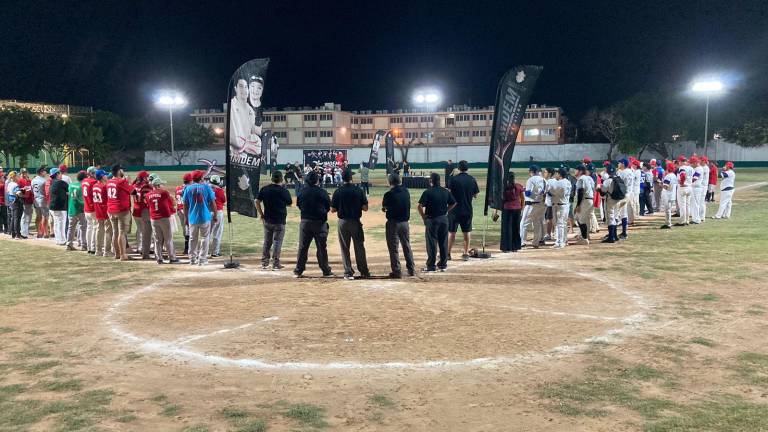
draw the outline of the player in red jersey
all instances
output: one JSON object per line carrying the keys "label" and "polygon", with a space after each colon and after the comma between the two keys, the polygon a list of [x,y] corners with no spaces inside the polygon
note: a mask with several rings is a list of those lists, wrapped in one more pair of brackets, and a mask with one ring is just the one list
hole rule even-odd
{"label": "player in red jersey", "polygon": [[112,226],[113,234],[113,249],[115,252],[115,258],[124,261],[130,260],[127,253],[127,234],[129,230],[131,222],[131,193],[133,189],[125,175],[123,168],[119,165],[115,165],[112,169],[113,178],[108,181],[106,186],[107,194],[107,209]]}
{"label": "player in red jersey", "polygon": [[95,178],[96,167],[91,166],[86,170],[87,176],[81,183],[81,188],[84,205],[84,212],[86,223],[86,241],[87,249],[89,254],[96,254],[96,238],[98,227],[98,223],[95,217],[95,209],[91,190],[93,186],[97,181]]}
{"label": "player in red jersey", "polygon": [[145,195],[146,204],[148,208],[151,226],[154,238],[154,244],[156,260],[158,264],[163,264],[163,246],[167,253],[171,264],[180,262],[176,257],[173,242],[173,234],[171,226],[171,222],[176,204],[175,200],[167,190],[162,186],[165,182],[159,177],[155,177],[151,182],[152,190]]}
{"label": "player in red jersey", "polygon": [[148,180],[149,173],[145,171],[140,171],[133,183],[133,189],[131,193],[133,200],[133,208],[132,213],[133,219],[136,224],[136,242],[137,252],[141,254],[142,259],[149,259],[152,239],[151,236],[152,229],[150,223],[149,213],[144,196],[152,190]]}
{"label": "player in red jersey", "polygon": [[91,186],[90,191],[94,211],[93,216],[96,224],[94,236],[94,250],[96,256],[108,256],[112,255],[112,228],[107,209],[107,191],[106,187],[107,181],[107,174],[102,170],[96,170],[94,173],[94,181]]}
{"label": "player in red jersey", "polygon": [[226,202],[226,191],[221,185],[221,178],[217,175],[212,175],[210,179],[210,183],[215,195],[215,202],[217,218],[216,222],[213,223],[211,231],[211,236],[210,253],[211,257],[221,257],[221,240],[223,233],[224,224],[223,209]]}
{"label": "player in red jersey", "polygon": [[176,201],[176,212],[179,222],[179,226],[182,227],[185,240],[184,247],[184,254],[188,254],[189,244],[189,228],[187,223],[185,211],[184,212],[183,196],[184,188],[192,182],[191,173],[187,173],[183,175],[183,184],[175,188]]}

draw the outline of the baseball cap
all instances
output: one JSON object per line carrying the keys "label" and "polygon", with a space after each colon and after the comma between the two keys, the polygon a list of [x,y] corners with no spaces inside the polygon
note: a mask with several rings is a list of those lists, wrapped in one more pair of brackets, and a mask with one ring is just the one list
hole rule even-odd
{"label": "baseball cap", "polygon": [[620,159],[617,162],[622,164],[623,166],[628,167],[629,165],[628,159],[624,158]]}
{"label": "baseball cap", "polygon": [[192,181],[192,178],[191,173],[185,173],[182,178],[184,183]]}
{"label": "baseball cap", "polygon": [[96,170],[94,174],[96,179],[99,180],[100,180],[105,176],[108,174],[103,170],[99,170],[101,169],[97,170]]}
{"label": "baseball cap", "polygon": [[53,176],[57,175],[60,171],[59,169],[54,167],[55,168],[51,168],[49,172],[50,175]]}
{"label": "baseball cap", "polygon": [[151,181],[151,185],[153,186],[157,186],[167,183],[159,177],[157,176],[155,176]]}
{"label": "baseball cap", "polygon": [[195,170],[190,173],[191,175],[192,180],[196,181],[199,180],[203,179],[205,174],[202,170]]}
{"label": "baseball cap", "polygon": [[150,175],[149,174],[147,171],[140,171],[137,175],[137,179],[141,179],[146,178]]}
{"label": "baseball cap", "polygon": [[28,168],[20,168],[20,172],[22,173],[26,173],[28,172],[27,169]]}
{"label": "baseball cap", "polygon": [[540,171],[540,170],[539,166],[534,164],[529,167],[529,171],[532,172],[536,173]]}
{"label": "baseball cap", "polygon": [[155,173],[150,173],[148,177],[148,180],[151,182],[156,178],[159,176]]}
{"label": "baseball cap", "polygon": [[95,166],[89,166],[86,171],[88,172],[86,173],[93,175],[97,170]]}
{"label": "baseball cap", "polygon": [[211,177],[210,175],[210,183],[217,185],[221,184],[221,180],[220,176],[216,175],[212,175]]}
{"label": "baseball cap", "polygon": [[65,164],[60,164],[58,168],[60,172],[65,173],[67,172],[68,168],[69,167]]}

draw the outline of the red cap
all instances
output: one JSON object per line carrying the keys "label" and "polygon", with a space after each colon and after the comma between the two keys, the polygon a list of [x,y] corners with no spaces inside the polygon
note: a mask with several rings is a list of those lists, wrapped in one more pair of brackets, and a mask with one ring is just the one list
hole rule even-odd
{"label": "red cap", "polygon": [[201,170],[195,170],[190,173],[190,174],[193,181],[201,180],[204,178],[205,174],[205,172]]}
{"label": "red cap", "polygon": [[185,173],[182,178],[185,183],[192,181],[191,173]]}
{"label": "red cap", "polygon": [[670,172],[674,172],[676,168],[673,162],[667,161],[666,168],[666,170]]}
{"label": "red cap", "polygon": [[730,161],[729,161],[725,163],[725,167],[728,169],[732,169],[734,167],[734,163]]}
{"label": "red cap", "polygon": [[136,179],[143,179],[148,177],[149,175],[150,174],[146,171],[140,171],[137,175]]}
{"label": "red cap", "polygon": [[584,157],[582,161],[585,165],[586,164],[592,163],[592,159],[589,157]]}
{"label": "red cap", "polygon": [[699,162],[699,158],[695,155],[693,155],[690,159],[690,163],[693,164],[698,164]]}
{"label": "red cap", "polygon": [[612,164],[611,161],[607,160],[606,159],[603,163],[603,166],[606,167],[611,165]]}
{"label": "red cap", "polygon": [[642,162],[636,159],[632,159],[631,164],[636,167],[640,167]]}
{"label": "red cap", "polygon": [[686,161],[687,160],[686,156],[682,155],[681,155],[677,157],[677,162],[681,163]]}
{"label": "red cap", "polygon": [[78,176],[79,174],[83,174],[87,175],[87,171],[83,170],[81,170],[78,172]]}
{"label": "red cap", "polygon": [[656,159],[651,159],[650,161],[650,165],[655,167],[656,165],[657,167],[657,163]]}
{"label": "red cap", "polygon": [[66,164],[62,164],[60,165],[59,166],[59,170],[62,174],[67,172],[68,168]]}

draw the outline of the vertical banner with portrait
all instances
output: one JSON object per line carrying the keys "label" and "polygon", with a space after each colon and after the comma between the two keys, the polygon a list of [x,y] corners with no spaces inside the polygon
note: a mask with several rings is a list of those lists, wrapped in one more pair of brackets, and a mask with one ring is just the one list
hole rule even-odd
{"label": "vertical banner with portrait", "polygon": [[395,165],[394,142],[394,138],[391,131],[386,133],[385,140],[385,150],[386,160],[387,174],[393,174]]}
{"label": "vertical banner with portrait", "polygon": [[231,224],[231,211],[247,216],[257,217],[254,200],[258,194],[261,170],[266,161],[268,143],[262,142],[264,131],[262,131],[263,111],[262,97],[269,60],[269,58],[251,60],[240,66],[234,73],[230,81],[227,99],[228,103],[226,133],[226,164],[227,180],[228,220]]}
{"label": "vertical banner with portrait", "polygon": [[373,140],[370,156],[369,155],[368,168],[371,169],[375,169],[378,159],[381,141],[384,136],[385,136],[386,132],[385,130],[378,130],[375,134]]}
{"label": "vertical banner with portrait", "polygon": [[270,172],[274,173],[277,168],[279,147],[279,143],[277,137],[274,133],[270,133],[269,139],[267,143],[269,146],[269,160]]}
{"label": "vertical banner with portrait", "polygon": [[489,151],[486,196],[484,211],[485,216],[489,207],[499,210],[503,208],[503,195],[505,178],[510,167],[517,136],[528,102],[541,71],[542,66],[518,66],[507,71],[500,81],[497,91]]}

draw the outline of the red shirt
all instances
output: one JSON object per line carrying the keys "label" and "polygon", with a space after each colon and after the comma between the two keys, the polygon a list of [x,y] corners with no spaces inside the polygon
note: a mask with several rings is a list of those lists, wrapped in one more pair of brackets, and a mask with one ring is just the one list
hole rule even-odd
{"label": "red shirt", "polygon": [[214,196],[215,194],[215,200],[216,210],[219,211],[223,210],[224,205],[226,202],[226,191],[222,188],[217,186],[213,186]]}
{"label": "red shirt", "polygon": [[169,217],[174,213],[173,204],[170,194],[166,189],[157,188],[150,191],[145,195],[146,199],[146,204],[149,209],[150,219],[155,220]]}
{"label": "red shirt", "polygon": [[108,219],[107,203],[106,190],[106,185],[103,184],[97,181],[95,181],[90,189],[92,204],[94,209],[96,220],[102,221]]}
{"label": "red shirt", "polygon": [[94,202],[92,197],[92,193],[91,189],[97,181],[96,178],[88,177],[81,182],[81,188],[83,197],[84,205],[84,213],[91,213],[95,211],[94,206]]}
{"label": "red shirt", "polygon": [[49,177],[44,185],[44,197],[46,204],[50,204],[50,188],[52,184],[52,179]]}
{"label": "red shirt", "polygon": [[34,204],[34,195],[31,189],[31,181],[20,176],[18,183],[19,188],[23,190],[22,199],[24,204]]}
{"label": "red shirt", "polygon": [[186,185],[180,185],[175,188],[175,192],[177,208],[177,211],[182,210],[184,209],[183,198],[183,194],[185,186]]}
{"label": "red shirt", "polygon": [[708,184],[711,185],[717,185],[718,174],[718,170],[716,165],[712,164],[710,164],[709,169],[710,169],[709,174]]}
{"label": "red shirt", "polygon": [[504,191],[504,197],[503,208],[506,210],[518,210],[522,209],[522,205],[521,198],[524,193],[524,187],[518,183],[516,183],[511,187],[507,187]]}
{"label": "red shirt", "polygon": [[131,210],[131,201],[130,196],[133,189],[125,178],[111,178],[106,185],[107,197],[107,209],[109,214],[115,214]]}
{"label": "red shirt", "polygon": [[145,201],[146,194],[152,190],[151,186],[145,181],[134,184],[133,189],[131,193],[134,197],[133,206],[133,213],[132,213],[134,217],[140,217],[143,210],[147,208],[146,199]]}
{"label": "red shirt", "polygon": [[6,179],[1,179],[0,182],[0,206],[5,205],[5,183]]}

